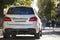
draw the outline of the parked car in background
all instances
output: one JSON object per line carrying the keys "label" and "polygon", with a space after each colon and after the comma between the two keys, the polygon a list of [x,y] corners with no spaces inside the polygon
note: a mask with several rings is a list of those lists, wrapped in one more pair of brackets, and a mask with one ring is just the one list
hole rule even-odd
{"label": "parked car in background", "polygon": [[[7,12],[7,14],[5,14],[4,19],[3,28],[3,32],[4,38],[16,37],[16,35],[21,34],[29,34],[34,35],[35,38],[40,38],[41,35],[42,37],[42,24],[40,18],[38,16],[36,11],[33,11],[35,10],[31,7],[25,6],[18,6],[20,7],[15,6],[14,7],[10,7]],[[11,36],[10,37],[10,35],[11,35]]]}

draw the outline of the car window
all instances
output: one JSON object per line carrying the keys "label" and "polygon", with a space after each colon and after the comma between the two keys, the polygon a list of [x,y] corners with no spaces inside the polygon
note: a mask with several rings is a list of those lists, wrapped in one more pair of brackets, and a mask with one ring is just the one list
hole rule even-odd
{"label": "car window", "polygon": [[19,15],[24,14],[22,15],[29,14],[34,14],[34,12],[32,8],[28,7],[12,7],[11,9],[10,7],[7,14],[21,14]]}

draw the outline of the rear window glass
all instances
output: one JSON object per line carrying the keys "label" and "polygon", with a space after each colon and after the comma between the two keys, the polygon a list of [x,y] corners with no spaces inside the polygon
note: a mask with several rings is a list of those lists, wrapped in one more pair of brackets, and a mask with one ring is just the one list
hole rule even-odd
{"label": "rear window glass", "polygon": [[34,12],[32,8],[28,7],[12,7],[11,9],[10,7],[7,13],[8,14],[21,14],[19,15],[24,14],[34,14]]}

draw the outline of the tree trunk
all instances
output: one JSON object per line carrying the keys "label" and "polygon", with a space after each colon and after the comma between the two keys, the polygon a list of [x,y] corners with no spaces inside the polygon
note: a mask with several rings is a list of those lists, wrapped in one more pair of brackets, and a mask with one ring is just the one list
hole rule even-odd
{"label": "tree trunk", "polygon": [[3,24],[3,13],[4,5],[4,1],[0,0],[0,28],[2,28]]}

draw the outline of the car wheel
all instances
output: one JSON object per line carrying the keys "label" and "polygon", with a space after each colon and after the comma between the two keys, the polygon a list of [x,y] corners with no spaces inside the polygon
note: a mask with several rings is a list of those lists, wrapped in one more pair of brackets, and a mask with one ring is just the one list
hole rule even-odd
{"label": "car wheel", "polygon": [[4,38],[10,38],[10,34],[6,33],[3,34]]}
{"label": "car wheel", "polygon": [[16,35],[14,34],[12,34],[12,38],[16,38]]}
{"label": "car wheel", "polygon": [[42,38],[42,31],[40,31],[40,35]]}
{"label": "car wheel", "polygon": [[40,33],[36,33],[35,35],[35,39],[40,39]]}

